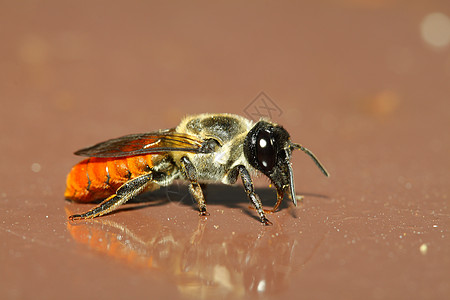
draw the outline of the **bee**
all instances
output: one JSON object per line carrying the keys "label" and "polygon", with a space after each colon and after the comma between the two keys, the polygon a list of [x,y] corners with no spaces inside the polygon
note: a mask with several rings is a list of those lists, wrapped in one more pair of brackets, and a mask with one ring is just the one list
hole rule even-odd
{"label": "bee", "polygon": [[[291,142],[289,133],[281,126],[263,119],[255,123],[241,116],[230,114],[202,114],[185,117],[176,128],[140,134],[133,134],[113,139],[79,150],[74,154],[88,157],[74,166],[67,177],[67,187],[64,195],[66,199],[79,202],[89,202],[106,199],[86,212],[69,216],[70,220],[94,218],[109,213],[139,194],[163,186],[168,186],[175,180],[180,179],[188,182],[190,192],[197,203],[201,216],[208,215],[205,199],[202,189],[203,184],[213,183],[234,184],[240,176],[247,195],[257,212],[263,225],[271,225],[265,214],[277,210],[286,192],[296,207],[297,201],[294,185],[293,172],[290,160],[293,151],[298,148],[309,155],[325,176],[329,174],[313,153],[301,145]],[[252,175],[262,174],[269,178],[277,192],[277,201],[271,211],[264,210],[260,199],[255,192],[252,180]]]}

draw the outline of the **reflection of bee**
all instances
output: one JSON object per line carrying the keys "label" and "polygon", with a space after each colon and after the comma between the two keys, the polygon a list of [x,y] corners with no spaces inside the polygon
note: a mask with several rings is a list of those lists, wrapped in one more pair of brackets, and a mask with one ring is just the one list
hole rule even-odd
{"label": "reflection of bee", "polygon": [[75,152],[75,154],[89,157],[73,167],[67,178],[66,199],[85,202],[106,198],[103,202],[85,213],[70,216],[70,220],[93,218],[110,212],[142,192],[171,184],[176,179],[183,179],[189,181],[189,190],[198,203],[200,215],[207,215],[206,204],[200,184],[219,182],[226,184],[234,184],[241,177],[246,193],[255,207],[263,224],[272,224],[266,217],[260,200],[254,190],[250,174],[261,172],[269,178],[277,189],[277,201],[271,212],[277,209],[287,191],[293,203],[297,204],[295,193],[293,175],[290,160],[292,151],[297,148],[308,154],[327,177],[328,173],[312,153],[300,145],[291,142],[289,134],[283,127],[263,120],[255,123],[240,116],[228,114],[203,114],[186,117],[176,128],[149,133],[129,135],[109,140]]}

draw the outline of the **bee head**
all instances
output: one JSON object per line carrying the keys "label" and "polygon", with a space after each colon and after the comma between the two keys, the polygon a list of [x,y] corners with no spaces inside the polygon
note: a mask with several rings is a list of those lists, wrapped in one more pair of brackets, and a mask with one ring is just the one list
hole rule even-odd
{"label": "bee head", "polygon": [[297,205],[292,168],[290,163],[292,151],[296,149],[300,149],[309,155],[325,175],[329,177],[329,174],[313,154],[307,149],[297,144],[291,143],[289,133],[283,127],[264,121],[258,121],[255,125],[249,132],[246,137],[244,143],[244,155],[251,166],[260,171],[268,177],[277,189],[277,193],[282,195],[289,190],[289,195],[294,205]]}
{"label": "bee head", "polygon": [[269,178],[276,188],[278,193],[284,194],[286,190],[290,190],[290,197],[296,206],[296,201],[294,185],[293,174],[290,161],[292,149],[290,141],[290,135],[283,127],[264,121],[258,121],[255,125],[249,132],[244,142],[244,153],[248,162],[256,169],[260,171]]}

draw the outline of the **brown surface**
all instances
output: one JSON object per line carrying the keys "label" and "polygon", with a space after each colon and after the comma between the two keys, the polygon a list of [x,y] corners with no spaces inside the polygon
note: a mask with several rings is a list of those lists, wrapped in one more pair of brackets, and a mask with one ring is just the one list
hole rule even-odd
{"label": "brown surface", "polygon": [[[421,25],[426,15],[439,11],[450,16],[448,1],[363,1],[349,0],[278,6],[273,2],[221,4],[206,2],[198,5],[103,2],[60,5],[58,1],[1,2],[0,9],[1,28],[0,70],[0,137],[1,165],[0,200],[0,298],[5,299],[43,298],[70,299],[99,296],[110,299],[161,298],[261,297],[270,298],[294,297],[308,299],[443,299],[450,294],[449,190],[450,66],[449,45],[436,48],[421,36]],[[281,211],[269,217],[275,226],[263,228],[255,218],[240,184],[233,187],[213,186],[208,190],[209,218],[200,219],[182,187],[176,186],[143,197],[123,211],[90,222],[68,225],[66,213],[84,211],[89,205],[71,204],[63,200],[66,173],[78,159],[71,152],[110,137],[175,126],[185,114],[204,112],[240,113],[263,90],[284,112],[274,119],[290,130],[293,139],[314,151],[333,175],[326,180],[303,153],[295,153],[293,160],[297,190],[305,199],[296,210],[285,203]],[[261,179],[259,193],[267,205],[274,203],[274,194]]]}

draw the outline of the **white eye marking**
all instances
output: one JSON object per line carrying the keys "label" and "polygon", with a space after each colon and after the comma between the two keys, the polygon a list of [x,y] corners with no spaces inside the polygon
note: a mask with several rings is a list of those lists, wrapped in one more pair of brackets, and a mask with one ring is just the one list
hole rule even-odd
{"label": "white eye marking", "polygon": [[266,161],[262,161],[262,165],[265,167],[267,167],[267,162]]}
{"label": "white eye marking", "polygon": [[267,145],[267,141],[264,139],[260,139],[259,144],[261,148],[265,148]]}

